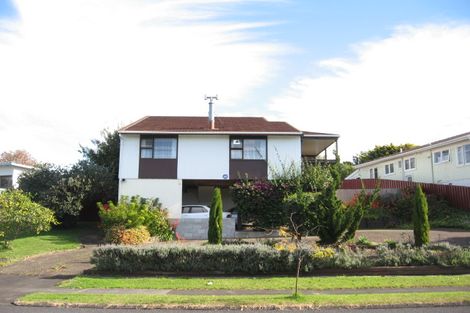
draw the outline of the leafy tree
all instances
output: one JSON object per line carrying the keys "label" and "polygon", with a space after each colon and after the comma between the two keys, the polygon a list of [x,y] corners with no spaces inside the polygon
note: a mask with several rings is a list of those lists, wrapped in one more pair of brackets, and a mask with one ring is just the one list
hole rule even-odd
{"label": "leafy tree", "polygon": [[119,162],[120,140],[118,130],[112,131],[106,130],[101,131],[102,139],[93,139],[92,142],[95,147],[93,148],[86,147],[80,146],[80,151],[85,159],[93,164],[99,165],[109,169],[115,179],[117,184],[119,166]]}
{"label": "leafy tree", "polygon": [[79,214],[82,208],[82,202],[92,187],[88,178],[84,176],[78,175],[71,170],[50,164],[41,164],[35,168],[22,174],[19,179],[19,189],[29,193],[34,201],[53,210],[57,218],[61,222],[61,226],[66,227],[74,226],[78,219]]}
{"label": "leafy tree", "polygon": [[415,196],[414,201],[413,214],[412,214],[414,230],[415,245],[419,247],[423,245],[429,244],[429,235],[430,227],[428,219],[428,206],[426,196],[422,190],[421,185],[417,184]]}
{"label": "leafy tree", "polygon": [[105,167],[86,160],[82,160],[73,165],[70,171],[70,175],[82,182],[82,185],[90,186],[87,188],[81,203],[82,203],[81,217],[94,220],[98,219],[97,203],[100,202],[104,203],[111,200],[116,201],[118,190],[118,185],[113,174],[109,169]]}
{"label": "leafy tree", "polygon": [[361,152],[353,157],[354,164],[359,164],[367,162],[387,156],[392,155],[398,153],[403,150],[404,151],[409,150],[416,145],[408,143],[396,146],[392,144],[382,146],[376,145],[372,150]]}
{"label": "leafy tree", "polygon": [[16,150],[12,151],[6,151],[1,154],[0,155],[0,162],[12,162],[20,164],[28,165],[33,166],[37,164],[37,161],[32,157],[30,153],[25,150]]}
{"label": "leafy tree", "polygon": [[8,190],[0,194],[0,237],[3,241],[2,245],[8,247],[10,241],[16,238],[20,235],[29,234],[38,234],[41,232],[50,230],[51,224],[57,224],[54,214],[51,210],[31,201],[28,195],[19,190]]}
{"label": "leafy tree", "polygon": [[222,244],[223,216],[223,211],[222,198],[220,188],[216,187],[213,192],[212,197],[210,209],[209,221],[208,234],[208,242],[211,244]]}

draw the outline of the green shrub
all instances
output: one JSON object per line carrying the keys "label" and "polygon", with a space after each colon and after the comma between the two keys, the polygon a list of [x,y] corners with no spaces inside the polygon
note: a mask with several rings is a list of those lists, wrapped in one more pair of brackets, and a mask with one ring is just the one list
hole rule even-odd
{"label": "green shrub", "polygon": [[[253,244],[191,246],[171,245],[156,245],[151,247],[139,248],[116,246],[105,246],[97,249],[93,252],[92,263],[101,271],[126,273],[156,272],[179,273],[205,273],[254,275],[259,274],[291,274],[296,270],[297,262],[296,254],[297,250],[282,249],[257,243]],[[317,268],[334,268],[341,269],[364,268],[375,266],[413,266],[422,265],[461,266],[470,267],[470,249],[451,246],[429,246],[416,248],[408,244],[399,243],[394,249],[385,244],[379,246],[375,249],[363,249],[343,245],[338,247],[302,247],[302,253],[303,257],[301,273],[314,273]]]}
{"label": "green shrub", "polygon": [[213,191],[212,199],[210,209],[209,221],[208,230],[208,242],[211,244],[222,244],[223,218],[223,211],[222,198],[220,188],[216,187]]}
{"label": "green shrub", "polygon": [[428,206],[427,202],[426,197],[419,183],[416,189],[415,198],[413,210],[413,226],[415,242],[415,245],[419,247],[423,245],[429,244],[429,234],[430,228],[428,220]]}
{"label": "green shrub", "polygon": [[32,201],[31,200],[28,195],[19,190],[8,190],[0,193],[0,238],[3,242],[3,246],[7,247],[10,241],[16,238],[20,235],[29,234],[38,234],[41,232],[50,230],[51,226],[58,224],[53,212],[49,209],[42,206]]}
{"label": "green shrub", "polygon": [[122,226],[114,226],[106,230],[105,238],[105,242],[113,244],[133,245],[137,245],[149,242],[150,238],[150,234],[145,226],[140,226],[133,228],[127,229]]}
{"label": "green shrub", "polygon": [[161,209],[161,204],[156,200],[143,199],[137,196],[133,197],[122,196],[117,205],[110,201],[105,205],[98,203],[99,209],[99,213],[103,227],[106,231],[112,227],[117,226],[121,226],[127,229],[136,228],[140,226],[145,226],[149,232],[151,236],[156,237],[164,241],[173,239],[173,232],[167,218],[167,212]]}

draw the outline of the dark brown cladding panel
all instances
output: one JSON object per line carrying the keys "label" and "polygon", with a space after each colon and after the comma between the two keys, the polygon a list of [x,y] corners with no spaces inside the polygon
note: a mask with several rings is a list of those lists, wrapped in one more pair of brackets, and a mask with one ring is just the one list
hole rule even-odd
{"label": "dark brown cladding panel", "polygon": [[139,178],[169,179],[177,179],[177,159],[145,159],[141,158],[139,165]]}
{"label": "dark brown cladding panel", "polygon": [[247,174],[249,179],[260,178],[267,178],[267,160],[230,160],[230,179],[235,179],[246,178]]}

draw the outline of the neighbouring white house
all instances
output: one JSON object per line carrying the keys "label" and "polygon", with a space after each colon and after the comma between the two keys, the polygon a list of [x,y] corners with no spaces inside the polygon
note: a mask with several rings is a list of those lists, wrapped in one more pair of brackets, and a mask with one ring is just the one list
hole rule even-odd
{"label": "neighbouring white house", "polygon": [[164,207],[168,209],[170,218],[180,218],[182,205],[187,204],[210,204],[212,190],[216,186],[221,186],[225,211],[234,207],[229,194],[229,186],[241,178],[270,178],[274,170],[278,170],[284,165],[296,164],[300,168],[303,159],[327,161],[327,150],[337,150],[338,135],[301,131],[284,122],[272,122],[260,117],[220,117],[148,116],[120,129],[119,195],[138,196],[149,198],[158,198]]}
{"label": "neighbouring white house", "polygon": [[411,181],[426,183],[445,184],[449,184],[463,186],[470,186],[470,132],[462,134],[434,142],[399,153],[361,164],[355,166],[355,171],[345,179],[371,178],[374,179],[381,179]]}
{"label": "neighbouring white house", "polygon": [[19,176],[25,171],[33,168],[32,166],[20,164],[12,162],[0,162],[0,191],[2,191],[11,188],[16,188],[18,185],[17,181]]}

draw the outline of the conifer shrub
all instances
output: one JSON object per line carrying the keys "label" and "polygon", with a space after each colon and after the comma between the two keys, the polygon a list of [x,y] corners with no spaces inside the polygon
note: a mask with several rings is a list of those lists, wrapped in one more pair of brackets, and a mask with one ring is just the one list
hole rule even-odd
{"label": "conifer shrub", "polygon": [[429,244],[429,235],[430,227],[428,219],[428,206],[426,196],[422,190],[421,186],[418,184],[416,188],[415,198],[414,199],[413,214],[412,214],[415,245],[419,247]]}
{"label": "conifer shrub", "polygon": [[216,187],[213,192],[211,204],[210,209],[209,221],[208,234],[208,242],[211,244],[222,244],[223,218],[223,207],[221,193],[220,188]]}

